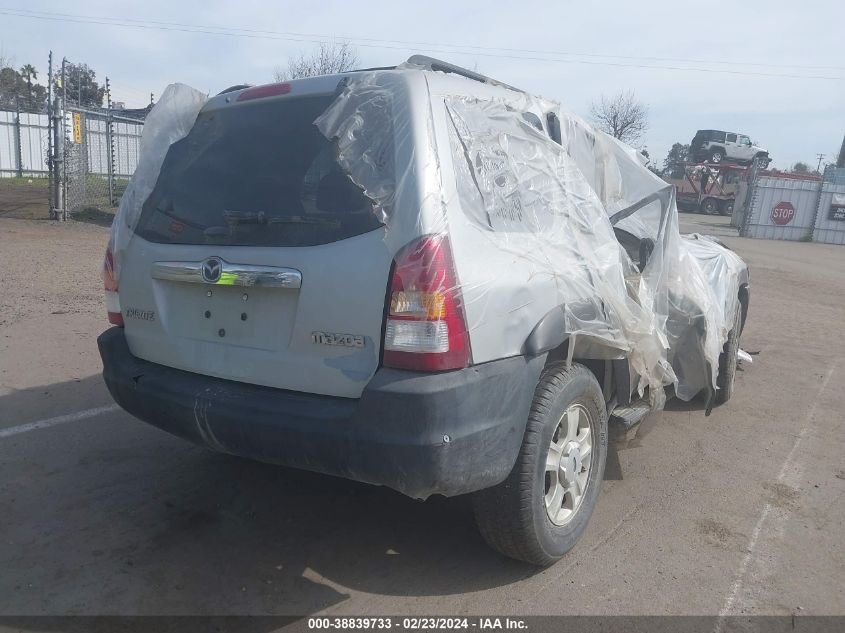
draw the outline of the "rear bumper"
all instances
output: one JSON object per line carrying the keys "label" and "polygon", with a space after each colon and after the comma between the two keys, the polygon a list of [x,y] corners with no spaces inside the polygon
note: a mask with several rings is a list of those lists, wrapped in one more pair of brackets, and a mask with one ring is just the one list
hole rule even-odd
{"label": "rear bumper", "polygon": [[103,377],[115,401],[131,414],[170,433],[220,452],[386,486],[418,499],[437,494],[452,496],[489,487],[503,481],[513,467],[522,441],[530,404],[545,359],[516,357],[450,372],[431,374],[381,368],[368,384],[359,400],[294,392],[225,380],[179,370],[138,359],[131,355],[121,328],[113,328],[100,335],[98,343],[104,366]]}

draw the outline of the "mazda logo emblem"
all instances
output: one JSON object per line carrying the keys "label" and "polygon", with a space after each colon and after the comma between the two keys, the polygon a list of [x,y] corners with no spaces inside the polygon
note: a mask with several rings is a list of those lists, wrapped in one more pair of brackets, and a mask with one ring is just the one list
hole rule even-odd
{"label": "mazda logo emblem", "polygon": [[216,283],[220,280],[222,272],[222,260],[217,257],[210,257],[203,262],[201,268],[202,277],[205,282],[212,283]]}

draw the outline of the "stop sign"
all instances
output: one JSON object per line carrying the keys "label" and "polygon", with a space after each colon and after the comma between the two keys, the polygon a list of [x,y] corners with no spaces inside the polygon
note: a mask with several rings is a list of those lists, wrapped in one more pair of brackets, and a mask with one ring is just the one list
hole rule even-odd
{"label": "stop sign", "polygon": [[795,214],[795,209],[791,202],[780,202],[772,209],[771,218],[774,224],[782,226],[790,223]]}

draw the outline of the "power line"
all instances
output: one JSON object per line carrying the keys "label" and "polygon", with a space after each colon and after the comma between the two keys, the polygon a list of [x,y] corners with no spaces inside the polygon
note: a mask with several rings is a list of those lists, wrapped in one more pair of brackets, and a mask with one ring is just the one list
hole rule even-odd
{"label": "power line", "polygon": [[127,27],[127,23],[141,25],[154,25],[214,30],[220,34],[228,34],[235,35],[239,33],[273,36],[283,36],[289,38],[315,38],[319,41],[339,39],[360,42],[372,42],[380,44],[399,44],[405,46],[448,47],[484,51],[498,51],[512,53],[583,57],[605,59],[620,59],[638,61],[653,61],[748,66],[771,68],[790,68],[810,70],[845,70],[845,66],[786,64],[778,64],[754,62],[738,62],[734,60],[715,60],[709,59],[621,55],[590,53],[574,51],[559,51],[481,46],[466,44],[458,44],[372,38],[346,35],[332,36],[321,34],[264,30],[239,27],[226,27],[145,19],[136,19],[123,17],[117,18],[102,16],[96,16],[0,7],[0,12],[15,11],[22,17],[48,16],[90,20],[101,20]]}
{"label": "power line", "polygon": [[[400,40],[378,40],[374,38],[362,38],[352,37],[350,41],[361,47],[385,49],[406,50],[408,46],[426,45],[428,52],[469,55],[525,61],[606,66],[738,75],[804,79],[841,80],[845,78],[837,76],[788,74],[681,66],[658,65],[532,56],[530,49],[501,49],[467,46],[405,42],[400,46],[395,45]],[[124,18],[110,18],[58,13],[38,12],[21,9],[0,8],[0,14],[33,19],[128,28],[183,32],[235,37],[317,43],[337,41],[334,37],[311,34],[301,34],[196,25]],[[548,54],[604,57],[592,54],[544,52]],[[497,50],[504,51],[525,52],[526,56],[491,52]],[[640,58],[630,57],[630,59],[666,59],[673,62],[672,58]],[[803,68],[843,69],[841,67],[808,67]],[[628,59],[623,56],[608,56],[606,57]],[[733,63],[720,61],[703,63]],[[673,60],[684,64],[686,60]]]}

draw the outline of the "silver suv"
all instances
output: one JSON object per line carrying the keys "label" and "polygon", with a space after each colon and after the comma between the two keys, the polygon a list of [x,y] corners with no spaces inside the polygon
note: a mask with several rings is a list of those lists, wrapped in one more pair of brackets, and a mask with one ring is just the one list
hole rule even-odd
{"label": "silver suv", "polygon": [[145,124],[142,160],[117,214],[105,266],[106,305],[113,326],[98,338],[106,384],[119,405],[146,422],[213,450],[386,486],[415,498],[471,493],[480,531],[491,545],[508,556],[544,566],[573,547],[589,520],[599,492],[608,448],[608,421],[628,428],[664,401],[667,390],[688,399],[703,390],[708,407],[730,396],[748,299],[747,272],[739,257],[707,238],[680,238],[672,189],[640,165],[635,153],[552,103],[438,60],[416,57],[399,67],[233,89],[208,99],[183,86],[169,87]]}

